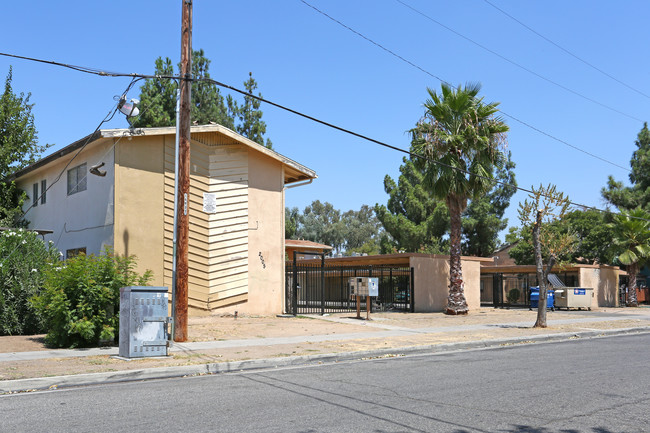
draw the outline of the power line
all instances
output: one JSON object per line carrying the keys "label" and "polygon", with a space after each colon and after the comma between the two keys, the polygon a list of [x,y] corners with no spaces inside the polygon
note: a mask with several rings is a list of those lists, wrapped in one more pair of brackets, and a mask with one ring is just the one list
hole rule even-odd
{"label": "power line", "polygon": [[[562,89],[597,105],[639,122],[643,122],[643,120],[612,107],[580,93],[574,90],[544,76],[506,57],[483,45],[445,25],[419,10],[400,0],[395,0],[399,3],[438,25],[475,45],[484,50],[517,67],[541,79]],[[304,3],[307,3],[303,0],[300,0]]]}
{"label": "power line", "polygon": [[[202,81],[208,81],[214,84],[253,98],[265,103],[328,127],[379,145],[408,155],[412,158],[422,159],[428,162],[443,166],[443,167],[462,172],[467,175],[472,175],[499,185],[511,188],[531,194],[535,194],[532,189],[528,189],[492,178],[472,173],[468,170],[452,166],[444,163],[381,141],[319,119],[298,111],[274,102],[252,94],[248,92],[231,86],[212,79],[203,78]],[[602,210],[598,208],[570,201],[570,205],[587,209],[595,210],[603,213],[618,214],[608,210]],[[547,196],[542,194],[546,198]]]}
{"label": "power line", "polygon": [[635,92],[649,99],[650,99],[650,95],[647,94],[618,79],[610,74],[587,61],[540,33],[489,1],[487,0],[483,0],[488,4],[512,20],[516,22],[528,30],[546,41],[561,50],[588,66],[609,78]]}
{"label": "power line", "polygon": [[89,67],[73,65],[60,62],[12,54],[8,53],[0,52],[0,56],[13,58],[36,62],[62,67],[85,73],[107,77],[127,77],[145,79],[170,79],[181,80],[186,78],[177,76],[161,75],[152,75],[131,73],[111,72],[99,69]]}
{"label": "power line", "polygon": [[[162,76],[131,73],[130,74],[113,72],[110,76],[120,77],[130,77],[134,79],[127,88],[127,92],[133,84],[138,79],[148,78],[153,79],[183,79],[191,81],[205,81],[249,97],[304,118],[328,127],[379,145],[408,155],[414,158],[422,159],[428,162],[467,174],[472,174],[470,171],[449,165],[441,162],[378,140],[314,117],[272,101],[268,100],[244,90],[229,85],[210,78],[189,78],[173,76]],[[484,176],[474,174],[472,175],[499,185],[515,189],[530,194],[535,194],[532,190]],[[621,215],[618,213],[570,201],[570,205],[586,209],[594,210],[604,213]],[[109,76],[108,74],[93,72],[88,72],[98,75],[105,76]],[[90,139],[97,131],[104,121],[102,121],[93,134],[88,138]],[[57,62],[47,62],[45,63],[57,64]],[[58,64],[58,66],[68,66],[64,64]],[[82,147],[82,150],[88,142],[88,140]],[[20,57],[29,60],[30,58],[24,57]],[[83,72],[87,71],[79,69]]]}
{"label": "power line", "polygon": [[[445,84],[454,87],[451,83],[434,74],[382,45],[348,26],[340,21],[303,0],[299,0],[303,3],[336,23],[388,53],[415,68]],[[626,171],[630,172],[629,168],[620,165],[582,149],[550,134],[500,109],[499,111],[505,116],[527,127],[556,141],[594,158]]]}

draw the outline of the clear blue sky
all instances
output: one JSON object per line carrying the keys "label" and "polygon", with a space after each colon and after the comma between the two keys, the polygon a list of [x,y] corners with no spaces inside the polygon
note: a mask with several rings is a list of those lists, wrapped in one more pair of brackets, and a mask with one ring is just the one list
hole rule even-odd
{"label": "clear blue sky", "polygon": [[[553,136],[628,169],[634,141],[648,115],[650,99],[601,74],[540,38],[481,0],[438,1],[402,0],[412,7],[504,57],[598,103],[591,102],[519,68],[442,27],[394,0],[332,1],[308,0],[311,4],[434,75],[455,84],[480,81],[487,101],[500,101],[503,111]],[[265,98],[407,150],[409,145],[408,131],[422,115],[427,86],[439,89],[440,81],[394,57],[298,1],[234,1],[194,0],[193,49],[203,48],[211,61],[211,77],[239,88],[251,70]],[[167,56],[177,63],[180,58],[181,1],[116,0],[105,2],[75,1],[58,2],[25,0],[3,4],[3,25],[0,29],[0,51],[120,72],[153,73],[155,58]],[[648,1],[552,0],[536,1],[490,0],[494,4],[576,55],[641,92],[650,95],[650,65],[647,24],[650,8]],[[328,201],[342,211],[388,201],[383,189],[384,175],[397,176],[402,154],[327,128],[278,109],[263,105],[264,116],[275,150],[315,170],[319,177],[312,185],[287,190],[286,206],[303,208],[314,200]],[[0,75],[3,80],[12,64],[14,92],[31,92],[40,143],[52,143],[56,150],[92,132],[130,81],[126,78],[104,78],[47,65],[0,57]],[[603,208],[600,192],[610,174],[627,182],[629,172],[575,150],[506,117],[511,128],[507,145],[516,163],[517,181],[522,188],[552,182],[575,202]],[[507,214],[511,225],[517,225],[517,204],[527,197],[522,191],[514,196]],[[107,127],[127,127],[123,116],[116,117]],[[138,97],[139,89],[134,89],[128,97]]]}

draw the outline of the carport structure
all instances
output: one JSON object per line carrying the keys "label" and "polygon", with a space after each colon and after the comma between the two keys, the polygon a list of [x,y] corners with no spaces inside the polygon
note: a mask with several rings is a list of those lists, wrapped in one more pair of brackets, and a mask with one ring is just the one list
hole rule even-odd
{"label": "carport structure", "polygon": [[[378,308],[414,312],[434,312],[445,311],[449,281],[449,256],[417,253],[400,253],[396,254],[302,260],[290,261],[285,265],[286,277],[285,304],[287,313],[345,311],[356,308],[347,288],[348,277],[366,276],[379,278],[379,288],[380,296],[376,299]],[[462,257],[462,263],[466,297],[470,309],[478,309],[480,305],[480,265],[484,262],[492,262],[492,258]]]}
{"label": "carport structure", "polygon": [[[481,268],[480,285],[480,303],[484,306],[528,306],[530,302],[530,287],[538,285],[535,266],[531,265],[513,265],[497,266],[484,264]],[[604,265],[573,264],[562,268],[557,267],[551,272],[559,277],[566,287],[573,287],[592,288],[594,292],[591,308],[620,306],[618,292],[620,276],[625,274],[619,267]],[[518,299],[514,302],[508,302],[508,296],[509,292],[514,292],[510,299]]]}

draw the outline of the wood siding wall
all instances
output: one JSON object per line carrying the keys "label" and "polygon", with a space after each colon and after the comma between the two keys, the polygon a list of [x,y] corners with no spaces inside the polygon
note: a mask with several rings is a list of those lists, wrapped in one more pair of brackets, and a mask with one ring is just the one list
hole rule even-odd
{"label": "wood siding wall", "polygon": [[[198,138],[200,142],[193,140],[191,146],[191,185],[190,194],[189,303],[190,307],[207,310],[248,300],[248,150],[242,146]],[[165,284],[172,286],[173,242],[174,156],[174,144],[171,140],[165,147]],[[203,211],[203,193],[216,193],[217,212],[209,214]]]}

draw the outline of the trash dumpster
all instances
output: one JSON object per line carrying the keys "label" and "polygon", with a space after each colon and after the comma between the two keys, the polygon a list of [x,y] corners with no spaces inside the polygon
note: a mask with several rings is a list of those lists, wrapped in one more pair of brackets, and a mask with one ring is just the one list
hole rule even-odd
{"label": "trash dumpster", "polygon": [[558,295],[556,305],[559,308],[565,308],[568,310],[571,308],[576,308],[580,310],[584,308],[591,310],[592,299],[594,296],[594,288],[564,287],[563,287],[558,290]]}
{"label": "trash dumpster", "polygon": [[166,356],[168,347],[168,334],[167,325],[171,319],[168,315],[168,287],[129,286],[120,288],[120,318],[119,341],[119,356],[125,358],[137,358],[159,356]]}
{"label": "trash dumpster", "polygon": [[[530,306],[529,310],[532,310],[534,308],[538,308],[539,304],[539,290],[540,290],[538,286],[530,287]],[[553,289],[547,288],[547,309],[552,309],[550,310],[555,311],[555,307],[554,302],[555,294]]]}

